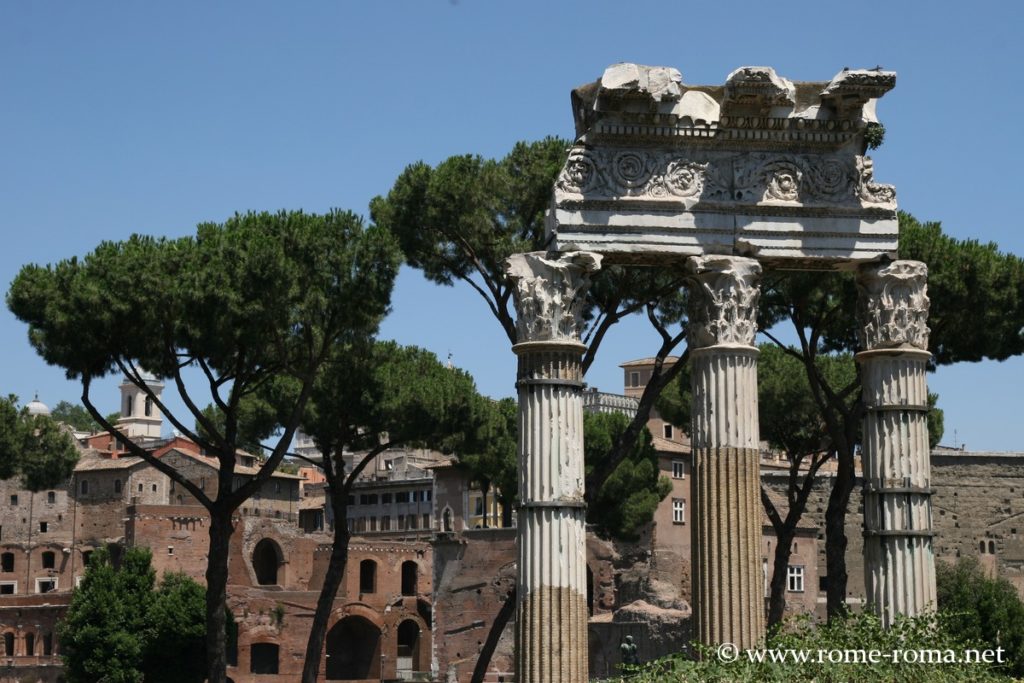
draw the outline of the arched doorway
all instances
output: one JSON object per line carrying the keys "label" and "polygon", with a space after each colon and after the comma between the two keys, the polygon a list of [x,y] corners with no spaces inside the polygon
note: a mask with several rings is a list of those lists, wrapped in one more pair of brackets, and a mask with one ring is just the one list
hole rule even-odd
{"label": "arched doorway", "polygon": [[348,616],[339,621],[328,633],[326,639],[326,680],[347,680],[380,679],[381,634],[379,629],[366,619],[358,616]]}
{"label": "arched doorway", "polygon": [[414,621],[408,619],[400,623],[397,632],[397,675],[402,679],[404,674],[410,674],[417,671],[421,671],[420,652],[421,631],[419,625]]}
{"label": "arched doorway", "polygon": [[264,538],[255,547],[252,557],[252,565],[259,585],[278,585],[278,571],[282,556],[279,546],[272,539]]}
{"label": "arched doorway", "polygon": [[401,572],[402,576],[401,581],[401,590],[403,596],[415,596],[417,593],[418,571],[418,566],[416,562],[411,560],[402,562]]}

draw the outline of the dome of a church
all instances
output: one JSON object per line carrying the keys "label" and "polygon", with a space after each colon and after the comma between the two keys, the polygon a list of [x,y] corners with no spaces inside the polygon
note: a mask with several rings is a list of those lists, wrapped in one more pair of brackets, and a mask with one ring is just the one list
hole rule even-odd
{"label": "dome of a church", "polygon": [[51,412],[47,405],[39,401],[37,394],[32,401],[28,403],[25,407],[29,415],[50,415]]}

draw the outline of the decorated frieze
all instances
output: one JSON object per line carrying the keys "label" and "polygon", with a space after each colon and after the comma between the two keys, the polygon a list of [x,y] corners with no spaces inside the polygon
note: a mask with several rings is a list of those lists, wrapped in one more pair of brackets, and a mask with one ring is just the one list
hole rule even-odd
{"label": "decorated frieze", "polygon": [[588,149],[578,145],[572,151],[556,182],[556,201],[638,199],[677,201],[690,208],[701,202],[800,205],[843,205],[851,207],[895,209],[895,188],[874,182],[872,161],[867,157],[852,155],[785,154],[756,152],[735,154],[700,152],[684,154],[675,149],[613,148]]}

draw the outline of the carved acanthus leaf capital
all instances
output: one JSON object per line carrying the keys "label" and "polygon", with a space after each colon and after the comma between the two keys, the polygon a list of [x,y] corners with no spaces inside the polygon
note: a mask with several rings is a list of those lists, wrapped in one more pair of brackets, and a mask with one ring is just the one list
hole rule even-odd
{"label": "carved acanthus leaf capital", "polygon": [[927,265],[917,261],[898,260],[883,264],[869,264],[861,267],[857,280],[859,295],[858,305],[860,318],[859,341],[862,349],[870,350],[910,346],[927,351],[929,332],[927,326],[929,303],[927,295]]}
{"label": "carved acanthus leaf capital", "polygon": [[505,261],[505,271],[514,284],[513,295],[517,316],[517,336],[519,342],[540,341],[579,341],[583,322],[582,315],[587,289],[590,283],[589,275],[600,268],[601,255],[589,252],[569,252],[562,254],[550,254],[543,251],[512,255]]}
{"label": "carved acanthus leaf capital", "polygon": [[760,293],[759,284],[761,266],[755,259],[725,256],[692,257],[686,264],[690,282],[689,301],[689,343],[691,349],[726,344],[739,344],[753,346],[757,329],[756,316]]}

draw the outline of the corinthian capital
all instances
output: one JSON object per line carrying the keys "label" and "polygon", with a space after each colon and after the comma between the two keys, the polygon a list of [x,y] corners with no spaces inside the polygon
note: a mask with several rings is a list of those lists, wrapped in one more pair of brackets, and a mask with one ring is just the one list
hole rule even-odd
{"label": "corinthian capital", "polygon": [[505,271],[514,284],[513,294],[517,317],[517,334],[519,342],[536,341],[579,341],[582,324],[582,313],[586,292],[590,282],[589,274],[600,268],[601,255],[588,252],[569,252],[562,254],[548,254],[543,251],[511,255],[505,262]]}
{"label": "corinthian capital", "polygon": [[756,315],[760,291],[758,285],[761,273],[761,266],[755,259],[725,256],[692,257],[686,264],[690,282],[689,313],[689,345],[693,349],[723,344],[753,345],[757,328]]}
{"label": "corinthian capital", "polygon": [[927,318],[929,307],[929,300],[927,296],[927,266],[923,262],[898,260],[884,264],[872,263],[861,267],[858,276],[858,309],[861,326],[859,332],[860,347],[864,350],[869,350],[909,346],[927,350],[928,338]]}

